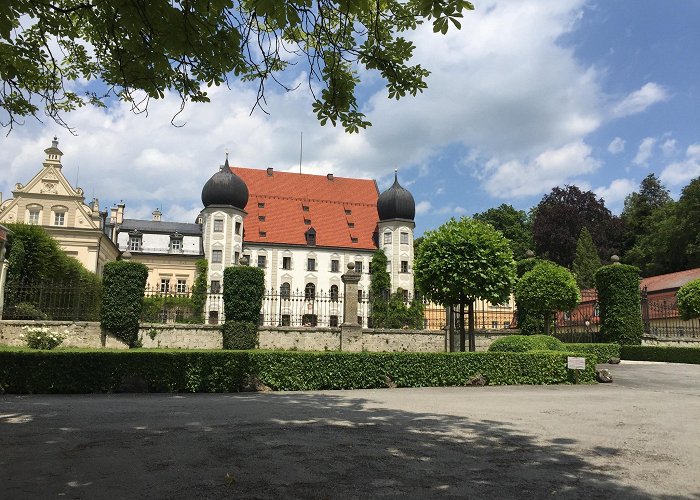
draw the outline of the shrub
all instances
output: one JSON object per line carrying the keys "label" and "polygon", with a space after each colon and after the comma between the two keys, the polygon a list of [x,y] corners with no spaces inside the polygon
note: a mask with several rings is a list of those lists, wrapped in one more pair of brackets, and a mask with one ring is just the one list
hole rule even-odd
{"label": "shrub", "polygon": [[596,356],[598,363],[607,363],[610,359],[615,358],[621,359],[621,345],[614,343],[607,344],[603,343],[568,343],[563,345],[565,349],[571,352],[592,354]]}
{"label": "shrub", "polygon": [[[23,329],[27,333],[19,335],[24,338],[27,344],[30,349],[43,349],[50,350],[59,346],[66,337],[63,335],[51,330],[45,326],[24,326]],[[64,333],[68,333],[66,330]]]}
{"label": "shrub", "polygon": [[550,325],[556,311],[561,310],[569,310],[575,307],[580,299],[580,293],[574,277],[567,269],[548,261],[543,261],[524,274],[518,281],[515,288],[515,296],[516,302],[527,310],[528,315],[537,315],[544,322],[544,333],[549,334]]}
{"label": "shrub", "polygon": [[37,320],[44,320],[48,319],[48,316],[32,303],[26,302],[22,302],[10,307],[11,311],[8,311],[10,316],[14,319]]}
{"label": "shrub", "polygon": [[139,323],[142,310],[144,291],[148,274],[148,269],[144,264],[126,261],[108,262],[104,267],[103,280],[104,286],[101,321],[103,328],[132,347],[136,346],[138,341]]}
{"label": "shrub", "polygon": [[[240,390],[246,376],[255,376],[263,383],[276,390],[307,390],[373,388],[385,387],[387,377],[399,387],[466,386],[476,374],[482,374],[490,385],[574,383],[574,373],[567,369],[567,352],[536,352],[520,353],[498,352],[456,353],[326,353],[263,351],[205,351],[167,350],[93,351],[81,350],[37,351],[0,349],[0,393],[90,393],[119,391],[125,380],[139,381],[149,392],[231,392]],[[593,356],[587,356],[586,369],[577,375],[581,383],[595,383],[595,361]]]}
{"label": "shrub", "polygon": [[643,325],[640,306],[639,269],[633,266],[617,264],[600,267],[595,275],[600,311],[600,334],[607,340],[620,344],[639,345],[643,334]]}
{"label": "shrub", "polygon": [[258,344],[258,335],[257,326],[255,323],[239,321],[231,321],[227,320],[222,326],[223,346],[224,349],[245,350],[255,349]]}
{"label": "shrub", "polygon": [[192,288],[191,300],[192,304],[192,317],[194,321],[199,324],[204,323],[204,310],[207,298],[207,279],[208,263],[206,259],[198,259],[195,264],[196,270],[194,282]]}
{"label": "shrub", "polygon": [[224,286],[223,291],[224,311],[226,320],[249,322],[257,325],[265,289],[264,278],[264,272],[261,268],[242,266],[236,266],[224,269]]}
{"label": "shrub", "polygon": [[563,351],[567,349],[561,341],[554,337],[546,335],[512,335],[495,340],[489,347],[488,351],[493,352],[524,352],[536,350],[544,350]]}
{"label": "shrub", "polygon": [[692,347],[644,346],[640,345],[621,345],[621,359],[629,360],[650,361],[695,364],[700,364],[700,349]]}
{"label": "shrub", "polygon": [[682,319],[688,320],[700,317],[700,279],[693,280],[680,288],[676,294],[678,307],[681,314]]}

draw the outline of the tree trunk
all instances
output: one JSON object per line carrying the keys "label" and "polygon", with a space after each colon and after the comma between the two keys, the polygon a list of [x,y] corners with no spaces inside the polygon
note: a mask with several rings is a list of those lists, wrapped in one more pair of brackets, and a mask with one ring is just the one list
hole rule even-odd
{"label": "tree trunk", "polygon": [[469,305],[468,313],[469,319],[469,352],[475,352],[476,348],[475,347],[475,330],[474,307],[474,300],[470,298]]}
{"label": "tree trunk", "polygon": [[545,335],[549,335],[550,325],[550,314],[548,313],[544,313],[544,333]]}
{"label": "tree trunk", "polygon": [[465,327],[464,323],[465,311],[465,307],[464,298],[461,298],[460,301],[460,352],[465,352]]}

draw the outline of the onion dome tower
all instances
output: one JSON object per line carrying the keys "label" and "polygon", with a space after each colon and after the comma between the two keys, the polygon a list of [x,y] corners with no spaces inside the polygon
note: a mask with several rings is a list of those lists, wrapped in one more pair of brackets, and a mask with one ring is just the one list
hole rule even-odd
{"label": "onion dome tower", "polygon": [[393,185],[379,196],[377,202],[377,209],[379,218],[378,229],[378,246],[383,249],[389,261],[389,273],[391,277],[392,292],[400,288],[405,292],[412,295],[414,291],[413,266],[414,253],[413,240],[415,225],[415,202],[411,193],[399,184],[397,170],[395,170],[395,179]]}
{"label": "onion dome tower", "polygon": [[[248,188],[244,181],[231,170],[228,159],[228,152],[224,165],[205,184],[202,190],[201,197],[204,208],[201,213],[202,233],[202,243],[205,257],[208,262],[208,283],[209,291],[213,293],[220,293],[223,285],[223,272],[225,268],[237,264],[242,253],[243,241],[243,227],[246,214],[244,210],[248,202],[249,194]],[[224,320],[222,311],[211,311],[217,301],[213,301],[206,309],[210,316],[204,320],[208,323],[218,323]]]}

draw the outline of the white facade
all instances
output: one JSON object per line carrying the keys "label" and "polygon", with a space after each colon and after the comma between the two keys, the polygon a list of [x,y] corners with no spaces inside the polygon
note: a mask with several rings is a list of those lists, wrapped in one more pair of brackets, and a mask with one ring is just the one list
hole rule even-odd
{"label": "white facade", "polygon": [[[169,234],[164,234],[145,232],[132,233],[126,232],[119,232],[117,238],[117,244],[120,250],[124,251],[128,249],[132,252],[136,251],[145,253],[197,255],[201,254],[200,244],[201,240],[200,236],[190,235],[183,235],[179,238],[174,238]],[[175,242],[180,239],[180,243]],[[138,242],[132,240],[139,240]]]}
{"label": "white facade", "polygon": [[412,220],[395,219],[386,221],[379,221],[378,228],[379,247],[383,249],[388,259],[388,269],[391,279],[391,287],[394,292],[400,288],[412,295],[414,289],[413,268],[414,254],[413,239],[415,224]]}

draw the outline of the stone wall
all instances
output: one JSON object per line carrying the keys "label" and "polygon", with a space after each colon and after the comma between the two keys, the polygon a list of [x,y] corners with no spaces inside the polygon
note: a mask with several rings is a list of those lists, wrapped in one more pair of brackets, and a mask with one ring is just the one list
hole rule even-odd
{"label": "stone wall", "polygon": [[112,348],[116,349],[127,348],[125,344],[111,335],[103,335],[100,322],[75,322],[47,321],[37,322],[22,320],[1,320],[0,325],[0,344],[12,346],[25,346],[27,342],[19,335],[26,334],[23,326],[46,326],[51,330],[67,336],[60,347],[93,348]]}
{"label": "stone wall", "polygon": [[341,349],[341,328],[277,327],[263,327],[259,332],[259,348],[264,349],[299,350],[302,351],[322,351],[331,350],[336,351]]}
{"label": "stone wall", "polygon": [[143,348],[199,349],[222,349],[223,345],[222,335],[219,326],[211,325],[167,324],[141,324],[139,334]]}
{"label": "stone wall", "polygon": [[700,338],[681,338],[661,337],[643,336],[642,341],[642,345],[655,346],[680,347],[685,347],[700,348]]}
{"label": "stone wall", "polygon": [[[487,351],[491,344],[496,340],[507,336],[520,334],[520,330],[506,329],[475,329],[476,352]],[[459,331],[455,331],[452,339],[453,351],[459,351]],[[468,332],[465,341],[465,347],[468,347]]]}

